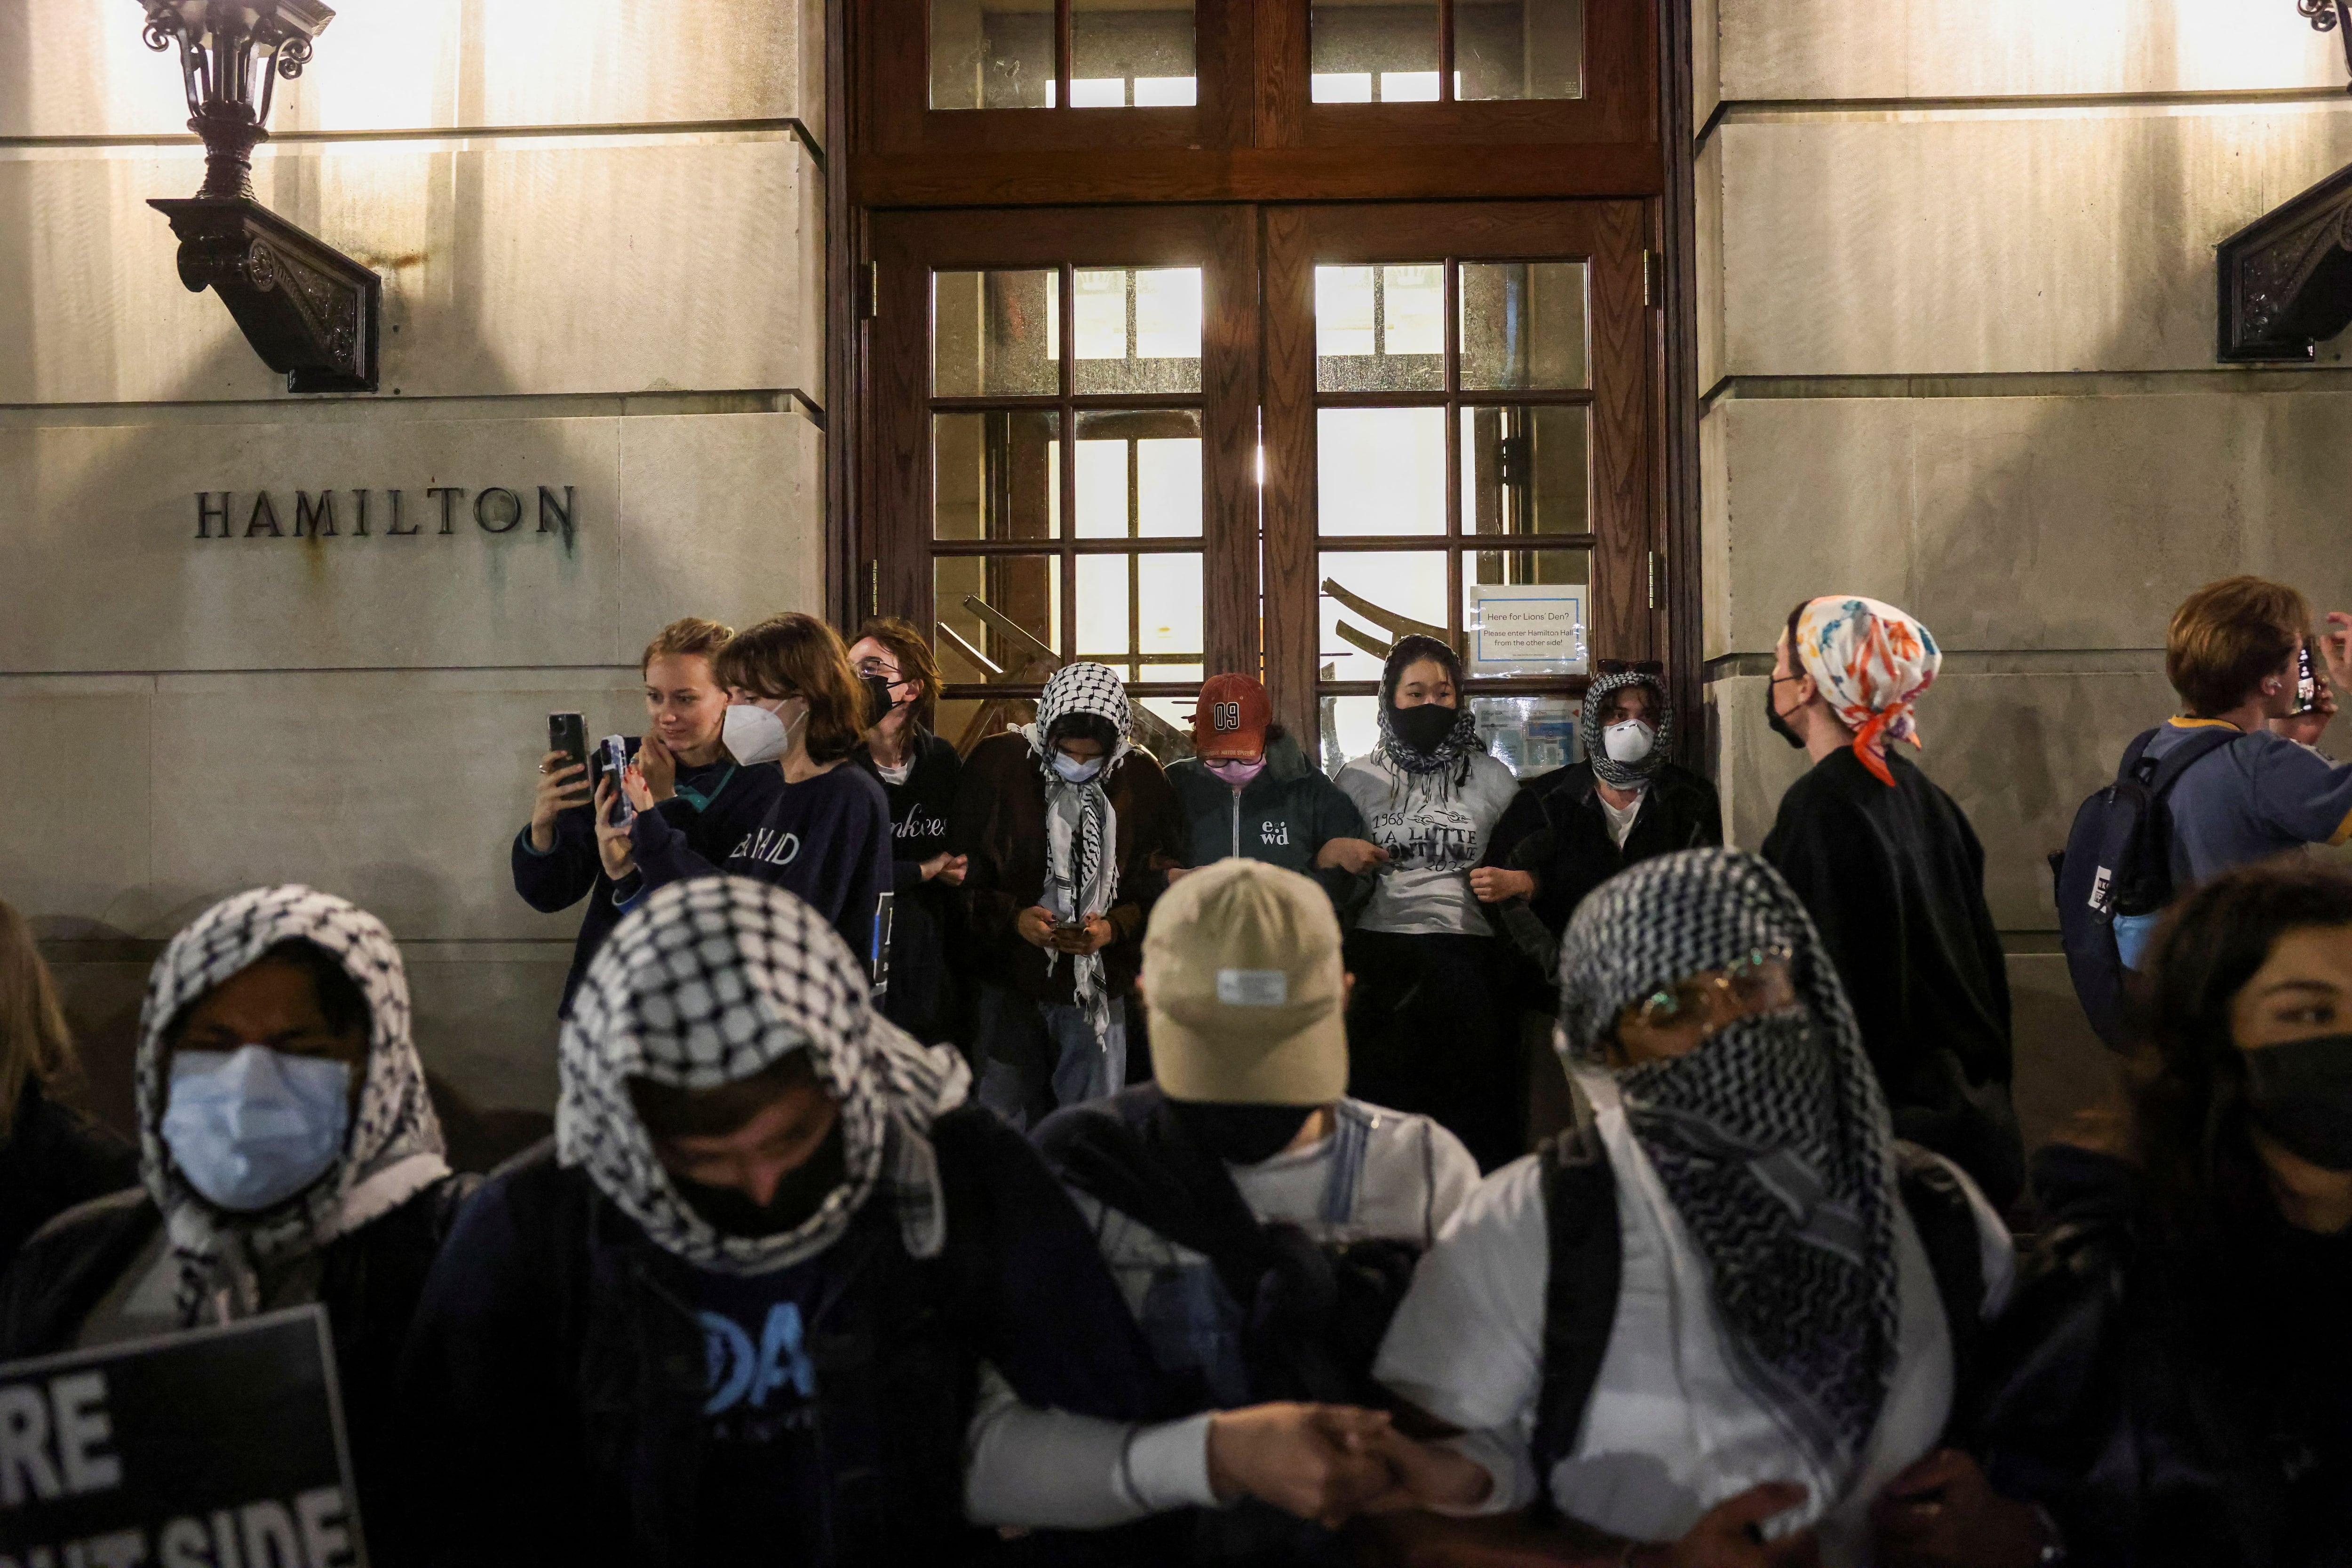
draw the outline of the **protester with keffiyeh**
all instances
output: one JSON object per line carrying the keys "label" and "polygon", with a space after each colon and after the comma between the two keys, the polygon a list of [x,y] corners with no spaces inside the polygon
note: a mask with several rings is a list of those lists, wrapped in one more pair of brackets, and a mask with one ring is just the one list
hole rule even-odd
{"label": "protester with keffiyeh", "polygon": [[1735,850],[1674,853],[1633,868],[1587,898],[1562,942],[1558,1044],[1581,1097],[1578,1124],[1558,1142],[1486,1180],[1423,1264],[1384,1344],[1377,1373],[1404,1400],[1466,1434],[1445,1453],[1397,1449],[1423,1501],[1460,1511],[1498,1513],[1525,1507],[1540,1492],[1622,1563],[1702,1562],[1752,1568],[1815,1562],[1844,1568],[1869,1561],[1870,1507],[1886,1483],[1937,1445],[1956,1394],[1956,1356],[2005,1298],[2014,1268],[2006,1229],[1954,1165],[1896,1141],[1836,973],[1801,905],[1769,865]]}
{"label": "protester with keffiyeh", "polygon": [[328,1309],[363,1519],[390,1521],[377,1505],[404,1461],[391,1431],[396,1356],[422,1285],[467,1181],[452,1176],[411,1033],[409,1000],[400,953],[382,921],[337,897],[293,885],[249,890],[214,906],[174,937],[152,969],[142,1009],[137,1066],[141,1186],[68,1210],[25,1247],[0,1292],[0,1360],[147,1338],[317,1301]]}
{"label": "protester with keffiyeh", "polygon": [[1942,656],[1927,628],[1895,606],[1853,595],[1801,603],[1789,617],[1766,698],[1771,728],[1811,755],[1812,766],[1785,795],[1761,854],[1780,870],[1809,910],[1843,981],[1899,1134],[1956,1160],[2004,1208],[2023,1186],[2023,1148],[2011,1098],[2012,1018],[2005,961],[1984,893],[1984,852],[1960,807],[1892,743],[1921,744],[1912,704],[1935,679]]}
{"label": "protester with keffiyeh", "polygon": [[1370,901],[1348,938],[1347,966],[1359,979],[1347,1014],[1351,1058],[1350,1094],[1368,1101],[1431,1116],[1459,1137],[1486,1171],[1517,1155],[1525,1146],[1526,1082],[1509,952],[1470,889],[1470,876],[1517,786],[1516,777],[1480,743],[1455,651],[1438,639],[1417,636],[1403,637],[1387,656],[1378,705],[1379,745],[1346,764],[1335,780],[1365,820],[1367,837],[1385,856]]}
{"label": "protester with keffiyeh", "polygon": [[965,884],[972,921],[978,1098],[1018,1126],[1031,1125],[1057,1107],[1115,1092],[1128,1079],[1129,1010],[1146,918],[1170,868],[1187,864],[1187,830],[1180,806],[1156,760],[1130,742],[1129,700],[1118,675],[1099,663],[1077,662],[1057,670],[1046,683],[1034,722],[980,742],[964,763],[950,817],[950,848],[969,858]]}

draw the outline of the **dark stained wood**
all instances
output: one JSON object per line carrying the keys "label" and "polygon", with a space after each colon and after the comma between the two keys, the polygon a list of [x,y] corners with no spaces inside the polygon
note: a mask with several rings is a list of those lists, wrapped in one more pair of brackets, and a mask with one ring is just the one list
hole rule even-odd
{"label": "dark stained wood", "polygon": [[1659,343],[1659,492],[1664,548],[1665,628],[1662,651],[1684,722],[1675,727],[1680,761],[1713,773],[1704,731],[1701,676],[1705,657],[1701,569],[1702,531],[1698,426],[1694,98],[1692,70],[1693,18],[1687,3],[1666,5],[1659,17],[1662,121],[1669,167],[1659,220],[1668,288]]}
{"label": "dark stained wood", "polygon": [[1260,378],[1257,223],[1254,213],[1243,206],[1216,209],[1213,235],[1216,257],[1203,274],[1203,424],[1204,632],[1208,671],[1254,671],[1259,667],[1258,547],[1260,504],[1255,473]]}
{"label": "dark stained wood", "polygon": [[1384,148],[1375,155],[1355,146],[1185,151],[1101,147],[1047,154],[961,151],[888,156],[853,156],[850,168],[851,200],[874,207],[1085,204],[1651,196],[1663,189],[1664,153],[1658,142],[1492,144],[1467,157],[1460,145]]}
{"label": "dark stained wood", "polygon": [[1593,563],[1591,657],[1638,659],[1653,658],[1654,616],[1648,607],[1648,555],[1656,537],[1650,501],[1653,353],[1650,310],[1643,305],[1645,215],[1637,203],[1591,204],[1598,223],[1589,275],[1592,300],[1590,327],[1596,401],[1591,426],[1594,532],[1599,536]]}
{"label": "dark stained wood", "polygon": [[1314,212],[1287,205],[1263,213],[1264,397],[1262,416],[1265,468],[1263,491],[1265,658],[1263,677],[1276,717],[1297,736],[1319,734],[1316,684],[1318,628],[1316,562],[1315,382],[1313,305]]}
{"label": "dark stained wood", "polygon": [[867,611],[866,563],[878,559],[879,546],[856,521],[862,517],[857,458],[861,449],[858,417],[863,331],[856,315],[856,289],[839,286],[852,275],[864,220],[848,197],[849,91],[848,28],[836,26],[838,7],[827,19],[824,68],[825,117],[820,134],[829,153],[824,167],[827,211],[838,216],[826,231],[826,275],[835,282],[825,293],[825,455],[824,594],[824,612],[837,626],[856,626]]}

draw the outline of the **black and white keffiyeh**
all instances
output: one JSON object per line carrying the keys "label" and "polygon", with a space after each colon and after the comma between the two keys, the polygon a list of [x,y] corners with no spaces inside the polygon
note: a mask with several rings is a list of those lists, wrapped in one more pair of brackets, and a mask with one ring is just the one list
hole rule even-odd
{"label": "black and white keffiyeh", "polygon": [[1458,784],[1467,774],[1466,757],[1484,749],[1478,739],[1475,717],[1465,695],[1456,688],[1456,721],[1440,745],[1427,752],[1411,746],[1397,733],[1393,720],[1394,695],[1406,668],[1426,658],[1442,664],[1451,672],[1458,671],[1458,663],[1442,642],[1418,634],[1402,638],[1392,647],[1385,662],[1377,708],[1380,752],[1398,773],[1408,775],[1442,775]]}
{"label": "black and white keffiyeh", "polygon": [[[184,1321],[247,1317],[260,1310],[259,1270],[316,1250],[391,1210],[448,1173],[443,1137],[411,1036],[410,1001],[399,951],[384,923],[341,898],[296,884],[247,890],[215,905],[175,936],[153,966],[143,1003],[136,1068],[142,1182],[165,1217],[167,1236],[182,1271],[179,1301]],[[194,1190],[175,1168],[160,1131],[169,1096],[168,1043],[173,1026],[189,1005],[284,942],[310,942],[331,956],[357,985],[369,1005],[371,1030],[363,1083],[341,1157],[331,1173],[283,1204],[250,1215],[216,1208]]]}
{"label": "black and white keffiyeh", "polygon": [[1596,1065],[1622,1010],[1694,973],[1725,968],[1757,952],[1785,952],[1801,1011],[1740,1020],[1682,1058],[1644,1063],[1615,1075],[1629,1124],[1708,1268],[1717,1305],[1729,1331],[1734,1369],[1809,1460],[1842,1490],[1857,1468],[1886,1394],[1899,1340],[1899,1297],[1894,1227],[1897,1194],[1889,1116],[1847,998],[1806,911],[1777,871],[1757,856],[1724,847],[1654,858],[1607,881],[1580,906],[1562,938],[1559,1046],[1573,1064]]}
{"label": "black and white keffiyeh", "polygon": [[[878,1194],[894,1205],[904,1244],[913,1257],[936,1257],[945,1242],[946,1209],[929,1129],[938,1115],[964,1100],[969,1070],[952,1047],[923,1046],[874,1012],[864,970],[832,925],[793,893],[746,878],[718,876],[662,886],[623,919],[592,961],[561,1035],[557,1148],[560,1163],[583,1168],[600,1190],[664,1249],[705,1270],[735,1275],[763,1274],[815,1257],[840,1238],[861,1206]],[[713,1226],[677,1193],[628,1095],[631,1077],[686,1089],[711,1089],[751,1076],[794,1050],[808,1050],[819,1082],[838,1103],[847,1178],[799,1229],[763,1238],[728,1235]]]}
{"label": "black and white keffiyeh", "polygon": [[[1040,897],[1059,893],[1073,920],[1105,914],[1116,904],[1119,883],[1116,814],[1104,787],[1114,770],[1135,748],[1128,737],[1131,713],[1124,684],[1114,671],[1099,664],[1081,661],[1064,666],[1049,679],[1039,701],[1036,721],[1020,731],[1027,740],[1045,784],[1047,806],[1048,885]],[[1072,784],[1055,772],[1050,738],[1058,721],[1081,712],[1107,720],[1118,739],[1101,769],[1084,784]],[[1097,954],[1072,955],[1075,995],[1100,1044],[1110,1028],[1110,1003],[1102,958]],[[1057,827],[1058,805],[1075,798],[1076,826],[1066,835]],[[1052,973],[1064,954],[1046,951],[1047,973]]]}
{"label": "black and white keffiyeh", "polygon": [[[1582,700],[1580,726],[1581,745],[1596,776],[1614,788],[1631,790],[1643,785],[1668,756],[1674,733],[1674,710],[1661,676],[1634,668],[1601,676],[1591,682]],[[1635,684],[1649,687],[1653,700],[1649,719],[1655,736],[1650,753],[1637,763],[1618,763],[1607,756],[1602,731],[1613,692]]]}

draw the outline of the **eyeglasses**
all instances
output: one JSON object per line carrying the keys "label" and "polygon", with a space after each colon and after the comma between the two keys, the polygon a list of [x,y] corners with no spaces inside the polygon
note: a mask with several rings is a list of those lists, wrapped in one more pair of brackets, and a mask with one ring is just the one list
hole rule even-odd
{"label": "eyeglasses", "polygon": [[1757,947],[1738,961],[1717,971],[1693,975],[1656,991],[1627,1010],[1630,1019],[1646,1028],[1662,1030],[1710,1020],[1727,1000],[1740,1013],[1761,1009],[1774,1001],[1782,970],[1792,955],[1788,946]]}

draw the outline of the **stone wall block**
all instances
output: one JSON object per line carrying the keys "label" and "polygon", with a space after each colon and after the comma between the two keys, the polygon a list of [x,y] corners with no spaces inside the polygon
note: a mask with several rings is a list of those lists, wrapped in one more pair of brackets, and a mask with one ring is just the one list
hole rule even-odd
{"label": "stone wall block", "polygon": [[156,805],[152,731],[153,682],[147,677],[123,675],[82,679],[0,679],[0,796],[10,802],[8,827],[0,834],[0,895],[26,914],[44,938],[68,938],[130,929],[145,918]]}
{"label": "stone wall block", "polygon": [[[286,144],[257,154],[254,181],[259,199],[384,277],[381,395],[407,396],[797,388],[822,395],[823,177],[798,140],[778,132],[749,139],[677,136],[629,144],[540,141]],[[0,153],[0,404],[285,399],[282,381],[256,357],[216,298],[190,294],[177,279],[175,237],[146,198],[191,195],[202,177],[200,149],[76,150],[68,156]]]}
{"label": "stone wall block", "polygon": [[[280,82],[270,122],[278,132],[736,121],[797,118],[822,124],[823,11],[818,0],[781,6],[758,0],[400,0],[399,5],[345,5],[318,40],[314,59],[300,79]],[[141,41],[138,13],[127,5],[7,0],[0,4],[0,61],[37,63],[20,88],[0,77],[0,137],[120,137],[182,133],[186,117],[173,53],[151,53]]]}
{"label": "stone wall block", "polygon": [[[797,413],[625,420],[621,426],[623,468],[632,484],[632,523],[623,543],[621,575],[628,617],[651,627],[685,615],[706,616],[742,627],[783,610],[823,615],[823,436],[809,419]],[[733,526],[709,527],[714,518],[731,518]]]}
{"label": "stone wall block", "polygon": [[1848,100],[2177,93],[2343,88],[2345,61],[2335,36],[2315,33],[2288,5],[2216,0],[2084,0],[2056,6],[2044,0],[1979,0],[1965,5],[1933,0],[1720,0],[1720,89],[1725,100]]}
{"label": "stone wall block", "polygon": [[1725,375],[1893,375],[2208,369],[2215,364],[2214,244],[2279,203],[2352,162],[2352,105],[2339,96],[2322,103],[2186,112],[2158,108],[1823,119],[1728,120],[1718,128],[1724,165]]}

